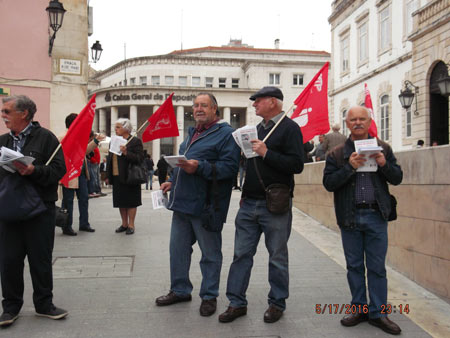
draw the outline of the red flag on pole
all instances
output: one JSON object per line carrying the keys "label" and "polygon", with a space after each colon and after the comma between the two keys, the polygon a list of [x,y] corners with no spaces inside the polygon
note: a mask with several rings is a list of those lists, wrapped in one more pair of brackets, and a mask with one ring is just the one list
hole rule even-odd
{"label": "red flag on pole", "polygon": [[160,138],[180,136],[179,135],[178,127],[174,110],[172,101],[172,97],[174,94],[173,92],[160,107],[157,111],[152,114],[148,120],[148,126],[144,131],[142,135],[142,140],[144,143]]}
{"label": "red flag on pole", "polygon": [[367,109],[369,109],[371,116],[371,124],[368,131],[370,136],[375,137],[377,137],[377,128],[375,120],[374,112],[373,111],[373,107],[369,90],[368,89],[366,82],[365,85],[365,100],[364,104]]}
{"label": "red flag on pole", "polygon": [[64,155],[67,172],[61,180],[61,183],[67,188],[69,181],[81,175],[81,170],[87,147],[95,113],[96,102],[95,104],[96,94],[94,94],[87,104],[72,123],[61,143]]}
{"label": "red flag on pole", "polygon": [[329,62],[327,62],[305,88],[295,101],[297,107],[291,117],[300,127],[303,135],[303,142],[305,143],[312,139],[316,135],[326,134],[329,130],[328,101],[327,91]]}

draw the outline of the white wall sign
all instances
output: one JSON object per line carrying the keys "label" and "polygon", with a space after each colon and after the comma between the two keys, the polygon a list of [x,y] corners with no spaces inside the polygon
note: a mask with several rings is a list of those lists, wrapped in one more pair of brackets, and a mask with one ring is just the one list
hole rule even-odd
{"label": "white wall sign", "polygon": [[64,59],[60,59],[59,62],[59,72],[62,73],[76,75],[81,75],[81,61],[79,60]]}

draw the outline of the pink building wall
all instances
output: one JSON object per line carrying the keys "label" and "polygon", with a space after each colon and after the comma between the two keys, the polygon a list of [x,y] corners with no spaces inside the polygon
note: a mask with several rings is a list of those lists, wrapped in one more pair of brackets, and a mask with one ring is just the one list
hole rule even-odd
{"label": "pink building wall", "polygon": [[[35,118],[45,127],[49,127],[50,101],[50,90],[44,83],[33,85],[26,83],[22,86],[18,85],[18,81],[34,80],[39,81],[52,81],[51,66],[52,59],[48,55],[49,28],[46,8],[49,4],[49,0],[15,0],[13,1],[0,1],[0,28],[1,36],[0,69],[0,87],[10,88],[12,95],[23,94],[28,96],[36,103],[38,110]],[[3,122],[0,122],[0,134],[7,131]]]}

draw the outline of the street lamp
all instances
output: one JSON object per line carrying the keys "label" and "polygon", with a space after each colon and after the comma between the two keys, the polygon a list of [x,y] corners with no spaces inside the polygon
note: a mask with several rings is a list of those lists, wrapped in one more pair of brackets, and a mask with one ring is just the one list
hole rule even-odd
{"label": "street lamp", "polygon": [[49,6],[45,9],[48,13],[49,23],[49,25],[52,29],[54,33],[53,34],[49,39],[49,56],[51,56],[53,45],[56,35],[56,33],[61,26],[62,24],[64,15],[66,11],[64,8],[62,3],[61,3],[57,0],[52,0],[49,2]]}
{"label": "street lamp", "polygon": [[[403,108],[406,109],[410,108],[414,99],[415,96],[416,98],[416,110],[414,111],[414,115],[419,115],[418,109],[417,106],[417,95],[419,92],[419,88],[406,79],[404,83],[405,89],[401,90],[399,96],[398,96],[400,101]],[[415,88],[413,93],[410,87],[411,87]]]}
{"label": "street lamp", "polygon": [[[445,74],[441,75],[440,79],[436,81],[438,85],[441,95],[448,97],[450,96],[450,77],[447,71],[447,74]],[[450,66],[450,64],[446,64],[447,68]]]}
{"label": "street lamp", "polygon": [[91,54],[93,62],[94,63],[96,63],[100,59],[102,51],[103,50],[101,45],[98,40],[92,45],[91,50]]}

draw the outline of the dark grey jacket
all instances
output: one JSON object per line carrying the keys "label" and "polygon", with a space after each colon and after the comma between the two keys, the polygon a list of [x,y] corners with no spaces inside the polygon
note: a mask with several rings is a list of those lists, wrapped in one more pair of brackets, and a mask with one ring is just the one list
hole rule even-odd
{"label": "dark grey jacket", "polygon": [[[327,190],[334,193],[334,200],[335,210],[338,226],[345,228],[353,228],[355,223],[355,212],[356,206],[355,199],[356,171],[349,163],[349,157],[355,150],[354,143],[349,137],[345,143],[334,148],[328,156],[326,160],[326,164],[324,169],[323,184]],[[401,183],[403,175],[401,168],[398,164],[390,146],[387,143],[377,139],[378,145],[382,147],[382,151],[386,159],[386,164],[375,172],[370,173],[375,192],[375,198],[378,204],[382,217],[387,221],[391,210],[391,202],[389,190],[387,182],[396,186]]]}

